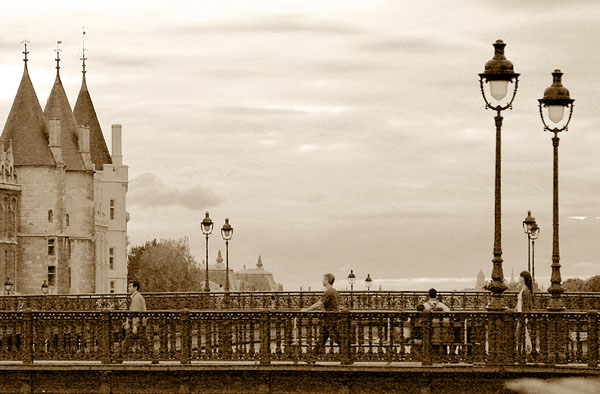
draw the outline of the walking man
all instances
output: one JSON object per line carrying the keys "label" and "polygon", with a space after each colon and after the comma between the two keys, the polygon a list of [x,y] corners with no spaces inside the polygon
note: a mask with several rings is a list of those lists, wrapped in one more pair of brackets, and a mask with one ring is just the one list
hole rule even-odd
{"label": "walking man", "polygon": [[[338,291],[332,287],[335,280],[334,274],[328,273],[323,276],[322,283],[325,288],[325,290],[320,300],[316,302],[312,305],[306,308],[302,309],[302,312],[306,312],[322,308],[324,308],[326,312],[339,312],[340,299]],[[321,350],[325,346],[328,339],[336,343],[340,346],[341,343],[337,325],[337,314],[335,315],[326,315],[323,319],[318,340],[313,353],[313,357],[317,357]],[[311,360],[310,363],[313,364],[315,360]]]}
{"label": "walking man", "polygon": [[[127,319],[124,326],[126,332],[125,334],[125,338],[122,345],[124,354],[128,353],[130,349],[132,340],[141,340],[142,344],[142,351],[146,346],[147,343],[145,329],[146,318],[141,319],[142,323],[140,326],[140,317],[135,316]],[[140,284],[136,281],[130,281],[128,285],[128,290],[131,300],[129,311],[132,312],[146,312],[146,306],[145,299],[139,291],[140,289]]]}

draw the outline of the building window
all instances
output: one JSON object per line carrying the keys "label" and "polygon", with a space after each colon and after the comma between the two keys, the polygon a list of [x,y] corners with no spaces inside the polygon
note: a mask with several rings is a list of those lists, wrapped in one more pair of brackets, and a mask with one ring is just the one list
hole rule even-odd
{"label": "building window", "polygon": [[110,283],[110,292],[111,294],[115,293],[115,282],[111,280]]}
{"label": "building window", "polygon": [[113,220],[114,220],[115,212],[115,200],[113,199],[114,200],[110,200],[110,219]]}
{"label": "building window", "polygon": [[56,272],[56,267],[54,266],[48,266],[48,276],[47,281],[49,286],[55,286]]}
{"label": "building window", "polygon": [[65,218],[66,224],[66,226],[69,226],[70,224],[69,214],[66,214]]}
{"label": "building window", "polygon": [[53,238],[49,238],[48,241],[48,256],[54,256],[55,254],[55,239]]}
{"label": "building window", "polygon": [[48,222],[51,223],[53,222],[53,210],[48,210]]}
{"label": "building window", "polygon": [[114,270],[114,248],[109,248],[109,266],[110,270]]}

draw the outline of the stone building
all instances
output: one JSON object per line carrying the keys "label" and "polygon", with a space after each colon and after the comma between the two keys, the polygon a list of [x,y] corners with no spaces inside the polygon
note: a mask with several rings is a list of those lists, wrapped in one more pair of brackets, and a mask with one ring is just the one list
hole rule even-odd
{"label": "stone building", "polygon": [[51,294],[82,293],[126,292],[126,279],[127,215],[125,202],[128,180],[128,168],[122,164],[121,141],[121,125],[113,125],[112,156],[108,151],[86,83],[85,55],[83,59],[82,85],[74,109],[70,105],[60,78],[60,59],[57,55],[56,78],[43,111],[28,73],[27,62],[27,47],[25,46],[25,64],[22,78],[2,133],[2,174],[0,181],[0,193],[7,206],[3,205],[1,222],[9,224],[1,239],[4,254],[0,253],[0,269],[12,281],[14,292],[22,294],[40,293],[42,283],[46,280]]}
{"label": "stone building", "polygon": [[260,254],[256,266],[257,267],[248,269],[244,266],[243,270],[235,272],[237,291],[282,291],[283,289],[282,285],[275,282],[272,273],[265,270],[262,261]]}

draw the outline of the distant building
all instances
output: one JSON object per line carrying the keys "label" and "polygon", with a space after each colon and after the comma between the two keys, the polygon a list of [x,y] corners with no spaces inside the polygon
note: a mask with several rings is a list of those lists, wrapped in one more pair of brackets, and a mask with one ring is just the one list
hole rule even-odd
{"label": "distant building", "polygon": [[481,268],[477,276],[477,282],[476,280],[475,290],[479,291],[483,291],[486,284],[485,280],[485,276],[482,270]]}
{"label": "distant building", "polygon": [[243,270],[235,272],[236,284],[238,291],[283,291],[283,286],[275,282],[272,273],[264,270],[260,254],[255,268],[248,269],[244,266]]}
{"label": "distant building", "polygon": [[[208,268],[211,291],[219,291],[224,291],[226,283],[226,266],[223,262],[221,251],[219,249],[215,264],[209,264]],[[229,276],[229,285],[230,291],[236,291],[235,282],[235,277],[234,272],[230,267],[228,272]],[[204,260],[201,269],[203,273],[206,268]],[[215,285],[215,289],[213,290],[213,282]]]}
{"label": "distant building", "polygon": [[122,164],[121,141],[121,125],[113,125],[112,157],[108,151],[87,87],[84,55],[82,84],[74,109],[70,106],[60,78],[60,60],[57,55],[56,78],[43,111],[27,70],[27,47],[25,46],[25,63],[23,75],[2,133],[0,147],[0,204],[2,202],[0,224],[0,272],[3,278],[10,278],[15,292],[22,294],[40,293],[42,283],[46,280],[51,294],[125,292],[127,273],[127,217],[125,197],[128,183],[128,168]]}

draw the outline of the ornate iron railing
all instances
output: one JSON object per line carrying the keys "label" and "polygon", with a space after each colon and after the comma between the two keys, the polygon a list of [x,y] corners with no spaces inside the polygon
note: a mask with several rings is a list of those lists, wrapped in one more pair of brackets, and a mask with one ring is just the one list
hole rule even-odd
{"label": "ornate iron railing", "polygon": [[[105,364],[118,363],[124,360],[142,360],[156,363],[166,361],[185,364],[208,361],[231,362],[245,361],[266,365],[275,362],[296,362],[331,361],[346,365],[358,362],[379,362],[388,363],[415,362],[425,366],[438,363],[503,365],[534,363],[538,366],[572,365],[577,364],[596,368],[598,364],[598,314],[594,312],[539,312],[525,313],[503,312],[377,312],[373,311],[341,312],[255,311],[163,311],[141,312],[112,311],[56,312],[27,310],[20,312],[0,312],[0,355],[3,360],[25,362],[66,360],[96,362]],[[319,346],[325,328],[332,334],[323,347]]]}
{"label": "ornate iron railing", "polygon": [[[320,298],[322,292],[258,292],[204,293],[187,293],[143,293],[148,310],[180,310],[185,308],[192,310],[225,310],[229,309],[242,310],[297,310],[312,304]],[[128,310],[128,298],[126,294],[74,294],[72,295],[20,295],[0,296],[0,310],[15,311],[28,309],[39,310],[89,311],[106,309],[115,310]],[[340,293],[343,308],[353,310],[387,310],[392,311],[413,310],[427,299],[427,291],[374,291],[370,292],[358,291],[354,292],[342,291]],[[464,291],[440,292],[442,301],[455,311],[485,310],[490,300],[490,292]],[[567,310],[577,311],[600,310],[600,293],[564,293],[561,298]],[[550,299],[549,293],[536,293],[534,303],[534,309],[546,309]],[[514,292],[505,292],[503,296],[508,307],[514,308],[518,294]]]}

